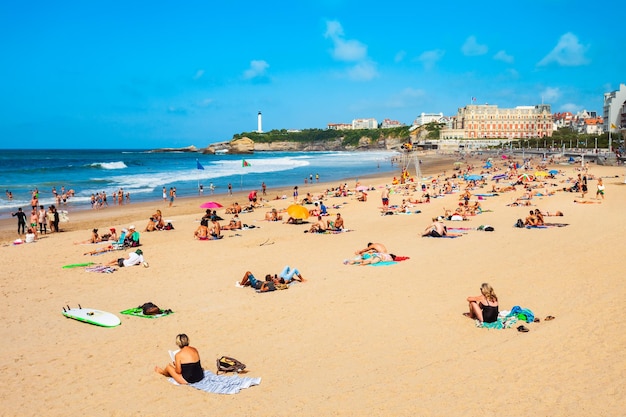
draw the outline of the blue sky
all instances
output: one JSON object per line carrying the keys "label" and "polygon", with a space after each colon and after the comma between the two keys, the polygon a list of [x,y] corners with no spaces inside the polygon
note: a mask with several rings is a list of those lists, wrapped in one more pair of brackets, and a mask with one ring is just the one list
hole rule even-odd
{"label": "blue sky", "polygon": [[233,134],[257,129],[257,111],[263,112],[263,130],[325,128],[328,123],[349,123],[355,118],[395,119],[409,125],[422,111],[453,115],[476,96],[476,103],[512,107],[519,105],[552,104],[552,112],[590,110],[602,113],[603,93],[618,89],[626,80],[626,33],[621,28],[617,9],[612,25],[608,9],[577,0],[571,1],[482,2],[475,10],[470,2],[411,3],[340,0],[286,1],[171,1],[118,1],[4,2],[0,9],[0,148],[146,148],[194,146],[203,147],[213,142],[230,140]]}

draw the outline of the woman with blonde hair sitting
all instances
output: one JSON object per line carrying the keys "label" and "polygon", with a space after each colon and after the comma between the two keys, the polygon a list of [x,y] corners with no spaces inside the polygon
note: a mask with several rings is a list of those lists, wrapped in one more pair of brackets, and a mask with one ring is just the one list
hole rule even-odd
{"label": "woman with blonde hair sitting", "polygon": [[492,323],[497,321],[499,309],[498,299],[492,287],[487,283],[483,283],[480,288],[481,295],[468,297],[467,300],[469,303],[469,313],[465,313],[466,316],[478,320],[482,323]]}
{"label": "woman with blonde hair sitting", "polygon": [[151,216],[147,225],[144,231],[146,232],[150,232],[156,230],[160,230],[164,228],[165,226],[161,210],[157,209],[155,213]]}
{"label": "woman with blonde hair sitting", "polygon": [[165,376],[171,377],[180,384],[185,384],[199,382],[204,378],[204,371],[201,365],[200,357],[196,348],[189,346],[189,337],[185,334],[179,334],[176,338],[176,343],[180,350],[175,355],[173,363],[169,364],[163,369],[155,366],[155,372],[159,373]]}

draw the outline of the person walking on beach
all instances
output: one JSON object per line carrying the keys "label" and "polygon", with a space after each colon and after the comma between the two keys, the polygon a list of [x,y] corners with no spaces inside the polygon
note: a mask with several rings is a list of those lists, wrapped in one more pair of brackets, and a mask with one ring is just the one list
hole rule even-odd
{"label": "person walking on beach", "polygon": [[387,210],[389,205],[389,187],[387,186],[385,186],[382,191],[381,194],[382,203],[384,211],[385,210]]}
{"label": "person walking on beach", "polygon": [[266,196],[266,187],[267,189],[265,182],[262,182],[262,195],[265,196]]}
{"label": "person walking on beach", "polygon": [[232,184],[230,183],[228,183],[228,195],[232,196]]}
{"label": "person walking on beach", "polygon": [[17,212],[12,213],[12,217],[17,217],[18,222],[17,227],[18,235],[25,234],[26,220],[26,214],[23,212],[21,207],[19,207]]}
{"label": "person walking on beach", "polygon": [[163,187],[162,190],[162,197],[164,202],[168,201],[167,200],[167,192],[166,187]]}
{"label": "person walking on beach", "polygon": [[169,192],[169,197],[170,201],[169,203],[169,207],[172,207],[175,197],[175,192],[173,187],[170,187]]}
{"label": "person walking on beach", "polygon": [[298,199],[298,186],[295,186],[293,192],[294,203],[297,203]]}
{"label": "person walking on beach", "polygon": [[604,201],[605,188],[602,178],[599,178],[597,184],[596,199],[598,199],[598,196],[601,196]]}

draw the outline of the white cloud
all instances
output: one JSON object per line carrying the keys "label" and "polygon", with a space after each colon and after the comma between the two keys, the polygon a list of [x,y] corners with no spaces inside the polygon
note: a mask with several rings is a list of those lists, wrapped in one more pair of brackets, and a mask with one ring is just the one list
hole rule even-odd
{"label": "white cloud", "polygon": [[404,108],[408,106],[415,106],[418,100],[426,96],[426,94],[424,90],[407,87],[396,94],[390,97],[386,102],[386,107],[391,108]]}
{"label": "white cloud", "polygon": [[206,98],[201,100],[196,103],[197,107],[202,107],[202,108],[210,106],[214,101],[214,100],[210,98]]}
{"label": "white cloud", "polygon": [[332,53],[333,58],[337,60],[351,62],[363,60],[367,57],[367,47],[357,40],[350,40],[344,39],[344,34],[343,29],[340,23],[336,21],[327,21],[327,29],[324,36],[332,41],[334,46]]}
{"label": "white cloud", "polygon": [[561,95],[560,89],[551,87],[547,87],[541,92],[542,102],[553,102],[559,99]]}
{"label": "white cloud", "polygon": [[354,63],[354,65],[346,69],[344,76],[355,81],[368,81],[374,78],[378,75],[375,62],[370,59],[367,54],[367,46],[357,40],[349,39],[345,39],[343,28],[340,22],[336,21],[326,21],[326,30],[324,37],[331,40],[333,44],[333,48],[330,53],[335,60],[340,61]]}
{"label": "white cloud", "polygon": [[201,79],[205,72],[203,69],[201,69],[197,71],[193,78],[195,80]]}
{"label": "white cloud", "polygon": [[245,71],[243,75],[244,79],[250,79],[262,77],[266,76],[266,71],[269,65],[266,61],[262,60],[254,60],[250,62],[250,68]]}
{"label": "white cloud", "polygon": [[514,60],[513,56],[507,54],[506,51],[502,50],[500,51],[499,51],[494,55],[493,59],[496,60],[502,61],[508,63],[513,63]]}
{"label": "white cloud", "polygon": [[466,40],[461,49],[464,55],[469,56],[477,56],[486,54],[488,51],[488,47],[485,45],[478,44],[477,40],[475,36],[469,36]]}
{"label": "white cloud", "polygon": [[399,51],[394,57],[394,62],[398,63],[399,62],[403,61],[406,55],[406,52],[404,51]]}
{"label": "white cloud", "polygon": [[563,35],[562,35],[554,49],[539,62],[536,66],[546,66],[554,63],[561,66],[580,66],[588,64],[589,60],[584,56],[589,47],[579,43],[578,37],[570,32]]}
{"label": "white cloud", "polygon": [[583,107],[579,105],[572,103],[566,103],[562,105],[561,104],[560,109],[563,113],[564,112],[578,113]]}
{"label": "white cloud", "polygon": [[432,69],[438,61],[442,59],[445,54],[445,51],[437,49],[439,50],[424,51],[418,58],[418,59],[423,65],[425,69]]}
{"label": "white cloud", "polygon": [[368,61],[358,63],[346,71],[348,76],[351,80],[358,81],[368,81],[376,77],[378,74],[375,63]]}

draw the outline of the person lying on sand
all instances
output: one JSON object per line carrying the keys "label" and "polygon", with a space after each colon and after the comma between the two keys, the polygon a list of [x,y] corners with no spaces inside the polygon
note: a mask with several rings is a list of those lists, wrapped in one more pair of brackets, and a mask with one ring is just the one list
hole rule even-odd
{"label": "person lying on sand", "polygon": [[250,286],[255,289],[259,292],[268,292],[277,290],[276,285],[278,282],[278,277],[273,277],[269,274],[265,276],[265,281],[261,281],[255,278],[253,274],[248,270],[244,275],[241,281],[237,282],[235,286],[242,287]]}
{"label": "person lying on sand", "polygon": [[143,266],[147,266],[147,264],[144,260],[143,256],[143,252],[141,249],[137,249],[137,250],[128,254],[127,258],[119,258],[111,261],[106,264],[106,266],[111,266],[128,267],[142,264],[146,264]]}
{"label": "person lying on sand", "polygon": [[575,198],[574,203],[583,204],[601,204],[601,201],[596,201],[580,200],[576,200]]}
{"label": "person lying on sand", "polygon": [[224,230],[239,230],[243,228],[242,223],[240,219],[236,213],[234,216],[227,225],[219,226]]}
{"label": "person lying on sand", "polygon": [[396,256],[393,254],[377,252],[366,252],[354,258],[344,260],[344,264],[349,265],[369,265],[384,261],[388,262],[396,260]]}

